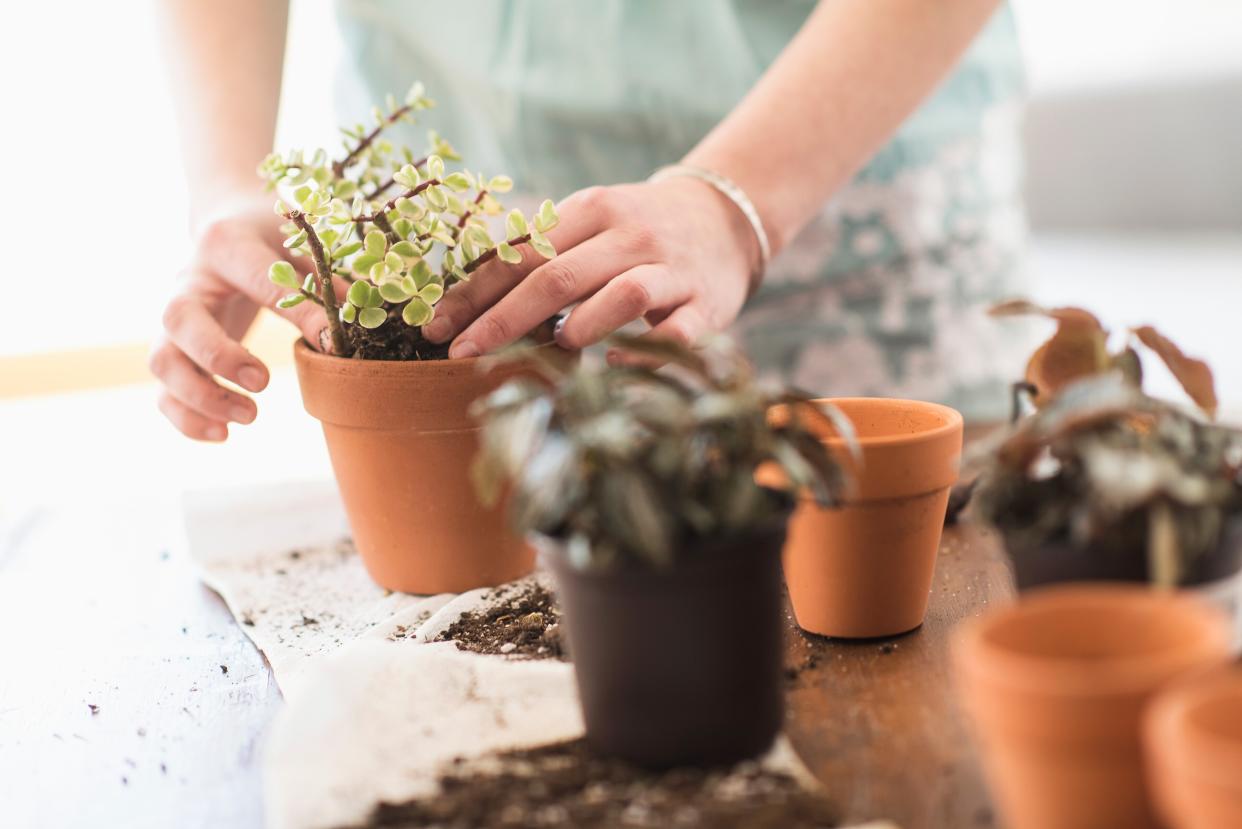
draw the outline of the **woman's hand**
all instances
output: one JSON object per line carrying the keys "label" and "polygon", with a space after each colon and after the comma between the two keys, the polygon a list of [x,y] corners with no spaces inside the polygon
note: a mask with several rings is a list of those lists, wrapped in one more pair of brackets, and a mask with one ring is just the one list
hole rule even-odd
{"label": "woman's hand", "polygon": [[556,333],[559,344],[576,350],[597,342],[628,323],[643,318],[653,327],[649,335],[689,344],[709,332],[722,330],[736,318],[748,293],[759,255],[753,231],[738,209],[707,183],[686,176],[658,182],[591,188],[575,193],[557,206],[562,222],[547,235],[560,254],[548,262],[528,253],[521,263],[511,265],[495,260],[480,268],[469,282],[453,286],[437,306],[435,318],[423,331],[433,343],[454,339],[449,357],[467,357],[489,352],[513,342],[567,306],[580,302]]}
{"label": "woman's hand", "polygon": [[[164,333],[150,354],[149,368],[163,386],[158,408],[183,433],[198,440],[221,441],[227,437],[229,422],[248,424],[258,415],[255,403],[248,397],[223,387],[215,378],[224,378],[251,392],[261,391],[270,380],[267,367],[239,343],[262,305],[270,308],[286,292],[269,281],[267,274],[270,263],[285,257],[278,220],[265,199],[244,204],[205,224],[198,236],[194,256],[182,273],[180,288],[167,305],[163,317]],[[280,312],[297,325],[310,342],[319,343],[326,324],[322,308],[309,302]]]}

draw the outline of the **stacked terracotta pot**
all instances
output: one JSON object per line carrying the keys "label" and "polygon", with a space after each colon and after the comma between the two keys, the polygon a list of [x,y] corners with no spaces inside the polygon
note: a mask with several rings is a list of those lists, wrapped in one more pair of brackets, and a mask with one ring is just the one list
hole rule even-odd
{"label": "stacked terracotta pot", "polygon": [[[1226,663],[1230,656],[1230,628],[1224,613],[1186,594],[1157,592],[1144,587],[1117,585],[1065,586],[1035,591],[1014,606],[991,612],[963,627],[954,645],[962,703],[974,722],[991,788],[1007,825],[1016,829],[1126,827],[1132,829],[1160,826],[1145,774],[1140,725],[1147,705],[1174,682]],[[1156,730],[1175,729],[1186,720],[1170,714],[1151,727]],[[1160,761],[1187,769],[1186,754],[1173,752]],[[1184,785],[1168,789],[1170,803],[1182,804]],[[1230,824],[1174,823],[1180,826],[1223,827]]]}
{"label": "stacked terracotta pot", "polygon": [[1147,710],[1144,732],[1148,779],[1158,812],[1171,829],[1228,829],[1242,826],[1242,667],[1235,666],[1191,679],[1161,694]]}

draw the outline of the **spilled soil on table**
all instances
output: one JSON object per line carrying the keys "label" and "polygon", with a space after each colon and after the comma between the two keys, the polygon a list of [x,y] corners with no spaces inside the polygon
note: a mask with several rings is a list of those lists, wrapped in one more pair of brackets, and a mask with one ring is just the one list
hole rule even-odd
{"label": "spilled soil on table", "polygon": [[439,777],[440,794],[432,798],[397,804],[381,803],[363,827],[434,827],[441,829],[544,827],[673,827],[727,829],[817,829],[838,826],[836,811],[828,802],[786,774],[761,769],[754,761],[723,769],[680,768],[656,773],[592,754],[581,739],[527,750],[507,752],[453,765]]}
{"label": "spilled soil on table", "polygon": [[562,641],[560,622],[561,615],[553,593],[543,586],[536,583],[514,588],[502,588],[487,595],[484,600],[488,606],[464,613],[437,637],[437,641],[453,641],[460,650],[484,654],[495,654],[534,659],[569,659]]}

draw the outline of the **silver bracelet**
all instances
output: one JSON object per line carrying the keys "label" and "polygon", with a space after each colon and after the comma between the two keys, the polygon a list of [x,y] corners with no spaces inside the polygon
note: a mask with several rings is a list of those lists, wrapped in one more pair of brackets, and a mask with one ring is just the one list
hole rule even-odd
{"label": "silver bracelet", "polygon": [[706,182],[735,205],[747,220],[753,231],[759,247],[760,260],[757,270],[752,276],[752,290],[767,269],[771,254],[769,239],[757,210],[751,200],[740,186],[720,174],[708,169],[686,164],[674,164],[657,169],[648,179],[650,183],[681,176],[696,178]]}

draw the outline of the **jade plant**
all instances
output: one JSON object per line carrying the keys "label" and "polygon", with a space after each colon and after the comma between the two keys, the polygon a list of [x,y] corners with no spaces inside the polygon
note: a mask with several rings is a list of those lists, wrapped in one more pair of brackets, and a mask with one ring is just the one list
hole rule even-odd
{"label": "jade plant", "polygon": [[400,102],[392,96],[373,110],[374,125],[344,126],[343,152],[334,159],[323,149],[268,155],[258,172],[281,197],[275,204],[289,253],[310,262],[310,270],[303,275],[286,259],[271,264],[270,281],[291,291],[276,304],[283,309],[308,301],[323,307],[331,352],[339,356],[373,359],[444,359],[447,348],[426,342],[420,329],[433,319],[437,302],[454,283],[468,281],[477,269],[492,259],[520,263],[528,250],[549,259],[557,253],[545,235],[559,220],[552,202],[546,199],[531,217],[513,209],[504,218],[504,234],[494,239],[489,224],[505,212],[498,196],[511,190],[514,182],[505,175],[487,176],[448,166],[461,160],[452,145],[432,130],[424,153],[394,145],[383,133],[394,124],[415,122],[415,114],[435,106],[417,83]]}
{"label": "jade plant", "polygon": [[[1179,583],[1198,558],[1217,551],[1228,523],[1242,513],[1242,432],[1213,423],[1217,402],[1211,368],[1187,354],[1149,325],[1131,330],[1119,349],[1109,349],[1109,334],[1093,314],[1078,308],[1044,309],[1022,300],[996,306],[994,315],[1039,314],[1058,321],[1058,331],[1034,353],[1020,386],[1036,409],[987,443],[973,463],[981,472],[973,495],[975,515],[999,529],[1011,549],[1036,550],[1048,543],[1068,543],[1089,553],[1122,555],[1141,550],[1153,581],[1167,585]],[[1197,412],[1146,394],[1138,346],[1146,347],[1165,363],[1197,407]]]}
{"label": "jade plant", "polygon": [[[516,531],[546,535],[565,542],[570,565],[584,569],[635,565],[667,568],[700,540],[758,530],[786,517],[794,490],[810,493],[821,505],[836,505],[849,482],[841,465],[817,434],[837,433],[857,452],[857,445],[850,421],[836,409],[796,392],[769,388],[757,383],[746,360],[723,337],[694,350],[669,343],[615,336],[612,345],[640,359],[637,364],[600,367],[584,363],[569,367],[525,352],[541,376],[515,378],[475,403],[474,414],[484,423],[482,448],[474,469],[481,497],[492,503],[506,490],[511,494],[510,512]],[[785,473],[763,478],[780,480],[777,490],[757,482],[756,471],[765,466]],[[771,416],[778,405],[784,416]]]}

